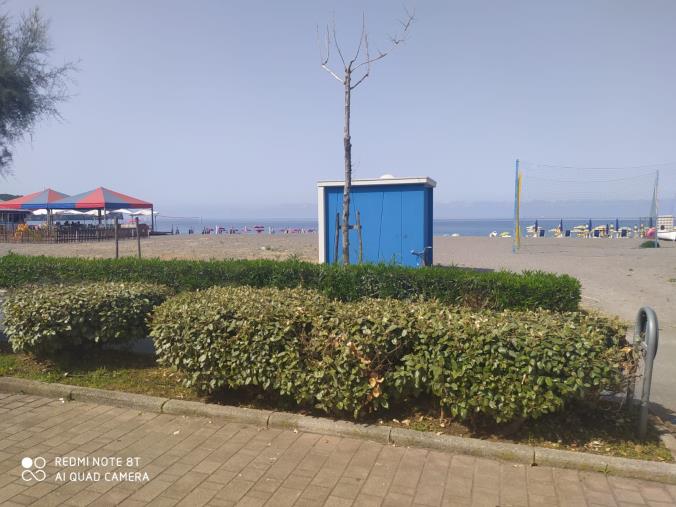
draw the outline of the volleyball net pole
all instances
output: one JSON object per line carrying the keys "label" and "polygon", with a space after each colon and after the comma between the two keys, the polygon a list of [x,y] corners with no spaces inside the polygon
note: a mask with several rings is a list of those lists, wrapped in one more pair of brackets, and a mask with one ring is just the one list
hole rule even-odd
{"label": "volleyball net pole", "polygon": [[653,222],[655,234],[654,239],[654,246],[658,248],[658,227],[657,223],[658,217],[658,195],[659,173],[659,169],[656,173],[651,206],[651,221]]}
{"label": "volleyball net pole", "polygon": [[514,222],[513,245],[512,249],[513,253],[517,253],[520,247],[520,202],[521,180],[521,175],[519,169],[520,164],[519,159],[516,159],[515,164],[515,189],[514,212]]}

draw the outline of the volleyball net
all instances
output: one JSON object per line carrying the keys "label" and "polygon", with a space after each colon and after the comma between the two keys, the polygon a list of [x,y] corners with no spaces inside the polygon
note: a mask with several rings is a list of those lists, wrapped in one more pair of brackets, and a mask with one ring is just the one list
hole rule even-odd
{"label": "volleyball net", "polygon": [[554,237],[559,238],[615,238],[652,237],[651,229],[657,224],[659,177],[660,166],[650,166],[619,168],[587,168],[559,166],[517,160],[515,173],[514,222],[513,240],[514,252],[533,242],[523,242],[528,238]]}

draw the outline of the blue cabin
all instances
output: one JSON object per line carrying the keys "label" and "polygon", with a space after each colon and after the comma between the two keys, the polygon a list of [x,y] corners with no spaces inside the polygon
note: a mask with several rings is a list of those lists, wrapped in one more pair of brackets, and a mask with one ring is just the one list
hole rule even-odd
{"label": "blue cabin", "polygon": [[[358,263],[360,250],[359,231],[356,226],[358,214],[361,227],[361,244],[362,262],[375,263],[393,263],[409,266],[432,265],[433,189],[436,185],[435,181],[427,177],[395,178],[387,175],[377,179],[352,180],[350,206],[350,263]],[[319,261],[323,263],[342,263],[342,213],[343,181],[322,181],[317,183],[318,191],[318,211]]]}

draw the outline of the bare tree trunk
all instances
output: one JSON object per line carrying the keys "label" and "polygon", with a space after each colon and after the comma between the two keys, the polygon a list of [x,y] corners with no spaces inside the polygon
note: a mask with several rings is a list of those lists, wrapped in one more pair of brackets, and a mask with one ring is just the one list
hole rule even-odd
{"label": "bare tree trunk", "polygon": [[[363,14],[362,25],[362,31],[356,52],[352,60],[346,60],[337,41],[335,23],[333,27],[333,41],[340,57],[344,71],[344,78],[329,67],[330,49],[332,43],[330,26],[326,26],[326,54],[324,55],[320,45],[321,67],[344,86],[344,169],[345,173],[342,209],[342,242],[343,264],[350,265],[349,241],[350,221],[350,210],[349,212],[352,174],[350,125],[351,103],[351,91],[364,81],[370,74],[371,64],[382,59],[403,42],[408,31],[414,19],[414,14],[406,11],[407,17],[406,21],[399,21],[404,31],[398,36],[390,37],[391,47],[385,51],[379,51],[377,56],[371,57],[366,26],[366,18]],[[353,86],[351,79],[352,72],[363,67],[357,76]],[[362,46],[364,46],[366,55],[360,62],[359,57]],[[338,251],[337,230],[336,232],[336,256]],[[317,32],[318,44],[320,40],[319,26]],[[361,238],[360,245],[359,262],[361,262]]]}
{"label": "bare tree trunk", "polygon": [[344,106],[345,110],[344,127],[344,171],[345,169],[343,200],[342,219],[342,241],[343,265],[350,265],[349,242],[349,213],[352,169],[351,160],[350,114],[351,100],[351,73],[348,68],[345,75],[344,85],[345,89],[345,99]]}

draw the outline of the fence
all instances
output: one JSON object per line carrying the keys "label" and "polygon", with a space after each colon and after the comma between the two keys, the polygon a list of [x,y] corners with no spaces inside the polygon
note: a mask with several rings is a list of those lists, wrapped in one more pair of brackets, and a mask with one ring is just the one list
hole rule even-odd
{"label": "fence", "polygon": [[[0,224],[0,242],[9,243],[61,243],[106,241],[115,239],[115,227],[111,225],[93,226],[29,226],[25,224]],[[136,237],[136,228],[121,226],[118,230],[118,239],[131,239]],[[140,223],[139,230],[141,237],[149,236],[149,226]]]}

